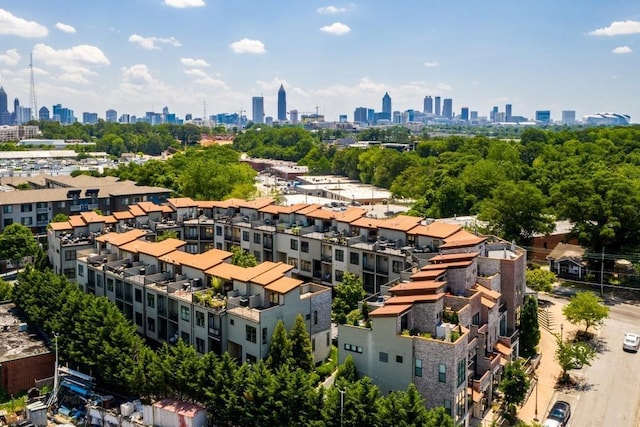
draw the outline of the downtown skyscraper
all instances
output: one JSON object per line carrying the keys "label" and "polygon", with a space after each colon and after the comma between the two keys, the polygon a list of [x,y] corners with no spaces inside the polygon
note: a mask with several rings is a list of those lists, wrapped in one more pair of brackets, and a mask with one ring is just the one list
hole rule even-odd
{"label": "downtown skyscraper", "polygon": [[282,84],[281,85],[278,91],[277,114],[277,120],[280,122],[284,122],[287,120],[286,99],[286,92]]}
{"label": "downtown skyscraper", "polygon": [[257,124],[261,124],[264,123],[264,99],[261,95],[260,97],[252,97],[252,121]]}

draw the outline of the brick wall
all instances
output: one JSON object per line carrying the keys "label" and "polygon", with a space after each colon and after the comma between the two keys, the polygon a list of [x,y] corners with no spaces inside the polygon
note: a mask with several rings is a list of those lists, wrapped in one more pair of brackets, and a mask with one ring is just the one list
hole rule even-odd
{"label": "brick wall", "polygon": [[34,387],[35,380],[40,379],[49,378],[54,375],[55,355],[51,353],[40,354],[4,362],[0,363],[0,387],[10,394],[16,394]]}

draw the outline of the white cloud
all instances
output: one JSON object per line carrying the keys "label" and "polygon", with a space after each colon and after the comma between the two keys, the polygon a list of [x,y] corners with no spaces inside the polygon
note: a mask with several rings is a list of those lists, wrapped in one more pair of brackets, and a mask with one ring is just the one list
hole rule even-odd
{"label": "white cloud", "polygon": [[49,46],[44,44],[36,44],[33,51],[34,56],[37,60],[49,65],[64,66],[71,64],[107,65],[111,62],[98,47],[89,45],[79,45],[66,49],[56,50]]}
{"label": "white cloud", "polygon": [[197,79],[193,82],[195,83],[202,86],[212,87],[212,88],[228,90],[229,88],[226,83],[221,80],[215,78],[211,76],[207,76],[199,79]]}
{"label": "white cloud", "polygon": [[206,5],[205,1],[203,0],[165,0],[163,4],[176,8],[183,8],[198,7],[202,7]]}
{"label": "white cloud", "polygon": [[346,25],[339,22],[337,22],[325,27],[320,28],[321,31],[332,34],[337,35],[343,35],[351,31],[350,27]]}
{"label": "white cloud", "polygon": [[205,72],[199,69],[185,69],[184,72],[187,75],[197,76],[200,77],[205,77],[209,75]]}
{"label": "white cloud", "polygon": [[144,37],[137,34],[133,34],[129,37],[128,41],[132,43],[136,43],[140,45],[143,49],[151,50],[156,49],[161,50],[159,46],[156,46],[156,43],[167,44],[171,45],[175,47],[180,47],[181,43],[173,37],[168,38],[150,37]]}
{"label": "white cloud", "polygon": [[626,46],[619,46],[621,47],[617,47],[611,51],[612,53],[617,54],[628,54],[632,52],[632,50],[630,47]]}
{"label": "white cloud", "polygon": [[337,7],[332,5],[324,7],[317,8],[317,12],[321,14],[332,14],[343,13],[348,11],[348,9],[343,7]]}
{"label": "white cloud", "polygon": [[22,18],[16,17],[9,12],[3,9],[0,9],[0,35],[10,35],[22,37],[44,37],[48,35],[48,29],[44,26],[34,21],[28,21]]}
{"label": "white cloud", "polygon": [[635,21],[630,20],[626,21],[616,21],[612,22],[609,26],[597,29],[589,32],[590,35],[601,36],[612,36],[623,35],[636,34],[640,33],[640,21]]}
{"label": "white cloud", "polygon": [[230,44],[231,49],[236,53],[243,53],[262,54],[266,52],[264,44],[259,40],[254,40],[245,38],[238,41],[234,42]]}
{"label": "white cloud", "polygon": [[181,58],[180,60],[183,65],[191,67],[208,67],[209,65],[206,61],[202,59],[186,58]]}
{"label": "white cloud", "polygon": [[145,85],[149,85],[154,84],[159,82],[159,80],[155,79],[151,74],[148,68],[145,64],[137,64],[128,68],[124,67],[121,69],[123,78],[123,83],[136,86]]}
{"label": "white cloud", "polygon": [[1,62],[8,65],[16,65],[19,61],[21,58],[20,54],[18,53],[17,49],[10,49],[5,52],[5,54],[0,54],[0,62]]}
{"label": "white cloud", "polygon": [[76,29],[73,26],[58,22],[55,26],[59,30],[66,33],[76,33]]}
{"label": "white cloud", "polygon": [[437,62],[425,62],[424,65],[425,67],[430,68],[434,68],[439,66],[439,63]]}

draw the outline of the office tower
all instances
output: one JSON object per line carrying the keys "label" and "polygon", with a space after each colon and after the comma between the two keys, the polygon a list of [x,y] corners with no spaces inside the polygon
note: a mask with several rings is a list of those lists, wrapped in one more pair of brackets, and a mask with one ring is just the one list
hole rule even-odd
{"label": "office tower", "polygon": [[433,112],[433,98],[430,96],[425,96],[424,101],[423,112],[428,114],[432,114]]}
{"label": "office tower", "polygon": [[551,123],[550,110],[536,110],[535,115],[536,121],[542,123],[547,124]]}
{"label": "office tower", "polygon": [[354,122],[359,123],[367,123],[368,121],[368,109],[365,107],[357,107],[354,112]]}
{"label": "office tower", "polygon": [[106,112],[105,116],[106,118],[106,122],[111,123],[116,123],[117,121],[117,111],[113,109],[107,109]]}
{"label": "office tower", "polygon": [[392,111],[391,98],[388,93],[385,93],[385,94],[382,99],[382,113],[384,113],[388,114],[388,118],[391,118]]}
{"label": "office tower", "polygon": [[478,112],[476,111],[470,111],[470,120],[477,120],[478,118]]}
{"label": "office tower", "polygon": [[449,119],[453,119],[453,114],[452,99],[448,98],[447,98],[443,100],[443,103],[442,114],[445,118]]}
{"label": "office tower", "polygon": [[441,98],[440,96],[436,96],[435,99],[435,114],[436,116],[440,116],[441,114]]}
{"label": "office tower", "polygon": [[18,105],[14,113],[14,123],[17,125],[22,125],[27,123],[32,119],[30,107],[26,107],[20,106]]}
{"label": "office tower", "polygon": [[348,116],[346,114],[342,114],[340,115],[339,116],[339,123],[346,123],[348,120]]}
{"label": "office tower", "polygon": [[497,120],[498,111],[498,107],[496,106],[494,106],[490,113],[490,119],[492,122],[496,122]]}
{"label": "office tower", "polygon": [[9,125],[11,121],[11,115],[7,108],[8,108],[7,99],[7,95],[2,86],[0,86],[0,125]]}
{"label": "office tower", "polygon": [[461,120],[466,121],[470,120],[469,119],[469,108],[467,107],[462,107],[461,110]]}
{"label": "office tower", "polygon": [[281,85],[278,91],[277,114],[277,120],[280,122],[284,122],[287,120],[286,99],[286,92],[282,84]]}
{"label": "office tower", "polygon": [[576,114],[575,110],[565,110],[563,111],[562,112],[562,124],[566,125],[570,125],[575,124],[576,120]]}
{"label": "office tower", "polygon": [[505,121],[507,122],[511,122],[512,120],[512,105],[510,104],[506,104],[505,107]]}
{"label": "office tower", "polygon": [[272,126],[273,124],[273,117],[271,116],[266,116],[265,119],[265,124],[268,126]]}
{"label": "office tower", "polygon": [[254,123],[259,124],[264,123],[264,99],[261,95],[260,97],[252,97],[252,115]]}
{"label": "office tower", "polygon": [[298,110],[294,109],[295,110],[291,110],[289,114],[291,123],[296,124],[299,122],[299,114]]}
{"label": "office tower", "polygon": [[18,110],[20,106],[20,103],[18,97],[14,98],[14,105],[12,118],[11,123],[14,124],[15,124],[17,120]]}
{"label": "office tower", "polygon": [[71,124],[76,121],[73,110],[64,107],[60,104],[54,104],[53,107],[53,120],[58,122],[62,124]]}
{"label": "office tower", "polygon": [[98,117],[97,113],[83,112],[83,124],[96,124],[98,121]]}
{"label": "office tower", "polygon": [[397,124],[402,124],[402,113],[399,111],[394,111],[392,114],[392,123]]}
{"label": "office tower", "polygon": [[50,119],[50,113],[49,109],[45,106],[44,106],[39,109],[38,116],[39,120],[44,121],[49,121]]}
{"label": "office tower", "polygon": [[189,121],[193,120],[193,116],[192,113],[187,113],[185,116],[185,120],[188,121]]}
{"label": "office tower", "polygon": [[367,122],[372,123],[376,122],[375,121],[375,110],[373,109],[367,109]]}
{"label": "office tower", "polygon": [[127,124],[131,123],[131,120],[130,115],[125,113],[126,114],[122,114],[119,119],[118,122],[123,124]]}
{"label": "office tower", "polygon": [[408,117],[408,121],[414,121],[415,115],[415,111],[412,109],[408,109],[410,110],[406,110],[405,113]]}

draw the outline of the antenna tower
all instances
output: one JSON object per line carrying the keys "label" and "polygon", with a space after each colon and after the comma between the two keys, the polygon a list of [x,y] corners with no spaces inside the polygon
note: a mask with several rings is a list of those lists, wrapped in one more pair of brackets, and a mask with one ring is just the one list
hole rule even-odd
{"label": "antenna tower", "polygon": [[30,55],[30,62],[29,66],[30,70],[30,92],[29,103],[31,111],[31,118],[37,120],[38,118],[37,102],[35,86],[33,67],[32,52]]}

